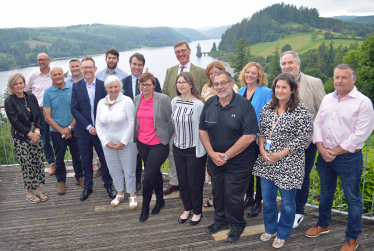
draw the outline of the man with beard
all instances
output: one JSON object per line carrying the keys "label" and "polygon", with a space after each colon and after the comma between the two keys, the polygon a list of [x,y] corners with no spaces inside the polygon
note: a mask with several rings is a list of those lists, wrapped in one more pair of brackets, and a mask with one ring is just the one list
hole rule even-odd
{"label": "man with beard", "polygon": [[106,56],[105,60],[107,64],[107,67],[96,74],[96,78],[102,81],[105,81],[108,76],[112,75],[116,76],[121,80],[127,77],[129,75],[128,74],[119,68],[118,69],[117,65],[119,61],[119,53],[116,49],[112,48],[106,52]]}
{"label": "man with beard", "polygon": [[214,75],[213,82],[214,89],[217,95],[212,97],[205,103],[200,118],[199,131],[200,139],[208,154],[208,167],[211,177],[213,186],[212,191],[214,199],[214,223],[206,228],[206,232],[210,234],[215,234],[220,230],[231,225],[231,230],[228,236],[227,240],[231,242],[238,241],[246,225],[246,222],[243,217],[244,213],[244,202],[243,198],[248,186],[252,172],[252,168],[258,156],[253,153],[256,146],[255,135],[259,130],[255,111],[249,100],[235,93],[233,90],[235,83],[230,74],[225,71],[219,71]]}

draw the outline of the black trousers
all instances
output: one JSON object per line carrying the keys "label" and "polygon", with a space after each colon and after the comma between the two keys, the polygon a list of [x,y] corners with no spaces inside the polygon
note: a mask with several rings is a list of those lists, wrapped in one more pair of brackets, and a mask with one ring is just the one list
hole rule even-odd
{"label": "black trousers", "polygon": [[244,202],[243,198],[248,186],[252,171],[253,163],[250,167],[246,166],[245,167],[221,166],[216,166],[210,158],[208,164],[209,171],[211,175],[212,185],[212,192],[214,200],[214,207],[215,211],[214,218],[214,224],[220,227],[231,223],[232,230],[242,232],[246,226],[246,222],[244,219]]}
{"label": "black trousers", "polygon": [[185,149],[181,149],[173,145],[173,149],[174,159],[176,166],[178,180],[179,184],[179,188],[185,211],[193,210],[194,215],[198,215],[202,213],[203,195],[203,188],[205,176],[205,167],[207,156],[206,154],[198,159],[196,156],[196,147]]}
{"label": "black trousers", "polygon": [[137,143],[137,147],[140,155],[145,164],[145,169],[143,185],[143,200],[142,207],[149,208],[150,203],[154,189],[157,201],[163,200],[163,181],[161,172],[160,168],[165,161],[169,153],[169,144],[165,145],[160,144],[156,145],[148,145],[144,144],[138,140]]}
{"label": "black trousers", "polygon": [[[255,199],[256,203],[261,203],[262,199],[261,184],[261,178],[256,176],[256,193]],[[253,197],[254,193],[254,178],[255,176],[251,175],[250,182],[249,180],[249,185],[246,193],[248,197]],[[256,148],[256,152],[255,152],[252,154],[256,154],[256,157],[259,153],[259,149],[257,145]]]}

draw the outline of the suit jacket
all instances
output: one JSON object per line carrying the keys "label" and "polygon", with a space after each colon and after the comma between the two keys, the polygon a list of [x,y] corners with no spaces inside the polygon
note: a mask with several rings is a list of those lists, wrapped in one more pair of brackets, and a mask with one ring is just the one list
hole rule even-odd
{"label": "suit jacket", "polygon": [[[71,112],[73,116],[76,120],[76,124],[74,136],[77,137],[90,137],[89,133],[86,129],[88,125],[92,124],[93,126],[91,115],[91,108],[87,90],[86,85],[83,79],[73,85],[71,103]],[[96,79],[95,91],[94,110],[94,117],[96,121],[97,105],[99,101],[107,95],[107,93],[104,86],[104,82],[100,80]]]}
{"label": "suit jacket", "polygon": [[[272,89],[268,88],[264,86],[257,86],[251,103],[255,110],[256,115],[258,124],[260,121],[260,117],[261,111],[265,104],[271,99],[272,95]],[[239,88],[239,93],[241,96],[245,96],[244,95],[247,90],[247,86],[246,86]]]}
{"label": "suit jacket", "polygon": [[[323,99],[326,94],[324,88],[324,86],[321,80],[317,78],[301,73],[299,97],[305,103],[309,110],[311,114],[312,118],[312,122],[314,122],[314,120],[318,112],[320,106]],[[306,146],[307,149],[312,141],[313,132],[310,137]]]}
{"label": "suit jacket", "polygon": [[[130,75],[123,79],[122,78],[123,88],[123,94],[129,97],[133,100],[134,99],[132,87],[132,75]],[[156,82],[155,92],[161,93],[161,89],[160,84],[157,78],[155,78]]]}
{"label": "suit jacket", "polygon": [[[160,142],[164,145],[169,143],[174,132],[173,125],[171,121],[171,102],[169,98],[165,95],[160,93],[154,92],[153,97],[153,112],[154,126],[156,134]],[[137,116],[137,112],[140,105],[141,99],[141,93],[135,97],[134,102],[135,110],[134,117],[135,115],[134,122],[135,123],[134,130],[134,142],[136,143],[138,139],[137,138],[139,123]]]}
{"label": "suit jacket", "polygon": [[[176,97],[175,84],[178,72],[179,66],[179,64],[177,65],[167,69],[166,75],[162,90],[162,93],[169,96],[170,100]],[[194,65],[191,62],[191,67],[189,72],[193,75],[196,84],[199,89],[200,93],[201,93],[203,87],[208,81],[208,79],[205,74],[205,69],[202,68]]]}

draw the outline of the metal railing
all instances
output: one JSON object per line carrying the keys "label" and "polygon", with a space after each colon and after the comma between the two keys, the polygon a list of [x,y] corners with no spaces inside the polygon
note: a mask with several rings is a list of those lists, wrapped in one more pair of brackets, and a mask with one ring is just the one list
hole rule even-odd
{"label": "metal railing", "polygon": [[[364,155],[364,163],[362,185],[362,198],[364,209],[364,213],[362,217],[366,219],[374,220],[373,210],[374,206],[374,180],[371,179],[367,180],[367,174],[374,178],[374,168],[367,165],[374,162],[374,153],[369,157],[370,142],[368,138],[366,145],[362,150]],[[5,116],[5,111],[4,106],[0,106],[0,116],[1,120],[0,125],[0,133],[1,137],[0,142],[2,145],[0,148],[0,168],[6,166],[18,165],[18,161],[13,144],[11,136],[11,126],[8,120]],[[319,196],[318,192],[319,190],[319,177],[316,165],[314,165],[311,173],[312,179],[309,197],[307,206],[318,208]],[[343,210],[348,207],[344,202],[343,187],[338,185],[335,195],[335,202],[338,198],[340,200],[340,204],[331,211],[346,214],[349,213]],[[368,195],[372,197],[368,200]]]}

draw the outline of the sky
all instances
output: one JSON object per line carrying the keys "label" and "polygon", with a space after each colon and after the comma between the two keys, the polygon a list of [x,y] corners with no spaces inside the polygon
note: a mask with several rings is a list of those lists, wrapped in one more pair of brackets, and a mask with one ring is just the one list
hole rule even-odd
{"label": "sky", "polygon": [[[57,27],[84,24],[100,23],[144,27],[157,27],[162,26],[197,29],[208,26],[218,27],[240,22],[244,18],[248,18],[254,13],[266,7],[282,1],[266,0],[259,1],[243,0],[218,0],[214,1],[202,0],[179,1],[173,0],[111,0],[107,1],[87,0],[65,0],[61,1],[51,0],[1,0],[0,17],[0,28],[33,27]],[[374,15],[374,0],[304,0],[292,1],[284,0],[284,4],[294,4],[298,7],[302,6],[312,8],[318,8],[321,17],[327,17],[345,15],[361,16]]]}

